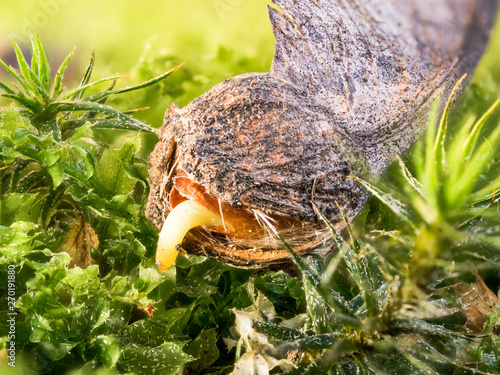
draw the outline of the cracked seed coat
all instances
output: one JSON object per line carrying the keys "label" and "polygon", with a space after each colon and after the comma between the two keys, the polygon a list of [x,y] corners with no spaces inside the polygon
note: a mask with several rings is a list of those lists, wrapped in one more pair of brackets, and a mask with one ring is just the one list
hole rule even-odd
{"label": "cracked seed coat", "polygon": [[[360,210],[369,195],[349,175],[379,177],[397,155],[409,148],[424,128],[431,105],[437,99],[448,94],[461,75],[473,71],[486,45],[496,9],[496,0],[272,0],[276,7],[269,7],[269,13],[276,40],[274,60],[269,74],[251,73],[227,79],[181,109],[173,105],[167,110],[164,123],[159,133],[160,140],[150,158],[150,175],[151,191],[146,213],[159,228],[168,213],[168,195],[172,185],[173,163],[212,195],[237,208],[259,210],[268,214],[285,216],[308,222],[317,221],[311,201],[339,228],[343,227],[338,205],[351,220]],[[183,245],[189,252],[200,253],[240,266],[264,266],[287,260],[289,255],[283,249],[238,249],[228,244],[206,239],[200,232],[187,235]],[[298,251],[305,254],[317,245],[305,244]]]}

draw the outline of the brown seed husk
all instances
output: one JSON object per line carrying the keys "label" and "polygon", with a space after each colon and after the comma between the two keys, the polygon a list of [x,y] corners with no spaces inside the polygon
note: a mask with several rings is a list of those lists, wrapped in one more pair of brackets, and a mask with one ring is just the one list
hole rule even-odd
{"label": "brown seed husk", "polygon": [[[362,2],[335,0],[312,1],[274,0],[275,7],[268,9],[276,40],[275,53],[270,74],[252,73],[227,79],[181,109],[173,104],[167,111],[159,135],[160,140],[150,158],[150,175],[151,191],[146,213],[159,228],[169,211],[168,199],[176,171],[181,170],[210,194],[233,207],[255,211],[258,215],[281,216],[296,219],[303,223],[302,229],[285,237],[300,254],[315,252],[326,255],[333,246],[327,231],[319,224],[312,203],[341,231],[345,226],[339,208],[350,221],[360,211],[369,195],[350,175],[378,178],[398,154],[403,153],[423,130],[433,102],[447,96],[459,77],[474,70],[487,42],[496,7],[495,0],[366,0]],[[236,244],[230,239],[196,231],[189,234],[182,245],[188,252],[199,253],[239,266],[257,267],[289,262],[289,257],[277,240]]]}

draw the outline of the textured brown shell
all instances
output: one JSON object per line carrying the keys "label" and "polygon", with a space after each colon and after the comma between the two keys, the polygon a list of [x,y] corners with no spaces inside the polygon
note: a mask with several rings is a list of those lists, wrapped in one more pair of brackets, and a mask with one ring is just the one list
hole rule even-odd
{"label": "textured brown shell", "polygon": [[[285,216],[308,222],[317,220],[311,201],[340,229],[343,225],[337,204],[351,220],[359,211],[369,195],[350,178],[351,174],[380,176],[397,155],[405,151],[423,129],[429,109],[435,98],[447,94],[462,74],[472,72],[485,47],[496,8],[495,0],[314,0],[273,0],[276,7],[269,10],[276,41],[274,60],[269,74],[246,74],[226,80],[181,109],[173,105],[167,111],[159,136],[160,140],[150,158],[150,174],[151,192],[146,213],[160,228],[168,212],[168,196],[175,167],[184,170],[192,180],[206,188],[209,193],[234,207],[258,210],[267,214]],[[264,266],[285,261],[288,257],[284,249],[240,248],[204,236],[202,232],[189,233],[182,246],[189,252],[201,253],[238,266]],[[309,241],[295,248],[300,253],[306,253],[322,245],[325,252],[329,247],[321,241]]]}

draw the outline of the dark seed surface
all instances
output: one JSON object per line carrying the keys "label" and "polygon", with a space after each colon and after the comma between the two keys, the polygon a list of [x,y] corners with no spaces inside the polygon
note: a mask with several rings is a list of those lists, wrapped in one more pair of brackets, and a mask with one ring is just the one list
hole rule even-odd
{"label": "dark seed surface", "polygon": [[[167,203],[175,168],[185,171],[192,180],[206,188],[210,194],[237,208],[257,210],[266,214],[289,217],[311,223],[318,222],[311,202],[315,203],[321,212],[339,228],[343,227],[339,206],[350,220],[360,211],[369,194],[349,176],[380,176],[394,159],[411,145],[425,126],[429,109],[436,99],[447,95],[463,73],[472,73],[486,45],[496,8],[495,0],[365,0],[361,1],[323,0],[274,0],[275,7],[268,9],[276,40],[274,60],[269,74],[249,73],[226,80],[181,109],[173,105],[168,109],[160,133],[160,140],[150,158],[151,192],[146,213],[160,228],[169,210]],[[266,266],[288,260],[287,252],[279,248],[237,247],[226,241],[206,237],[200,231],[188,234],[183,246],[188,252],[201,253],[232,264],[249,267]],[[328,243],[307,240],[295,249],[303,254],[320,247],[322,252],[329,252]]]}

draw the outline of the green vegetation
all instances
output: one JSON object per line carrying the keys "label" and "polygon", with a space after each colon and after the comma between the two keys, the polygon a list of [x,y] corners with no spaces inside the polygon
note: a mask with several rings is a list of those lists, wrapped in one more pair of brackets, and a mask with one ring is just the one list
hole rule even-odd
{"label": "green vegetation", "polygon": [[[171,74],[182,60],[172,54],[145,53],[130,78],[115,75],[92,82],[90,77],[108,72],[99,68],[92,53],[90,63],[71,90],[64,87],[63,75],[71,73],[70,54],[55,74],[51,72],[47,56],[37,36],[31,36],[33,56],[29,64],[15,42],[14,49],[18,67],[0,63],[10,75],[0,86],[7,107],[0,109],[0,296],[0,372],[8,374],[119,374],[230,374],[264,373],[321,374],[492,374],[500,372],[500,312],[496,294],[500,284],[500,186],[498,153],[500,132],[498,103],[492,104],[498,95],[497,73],[493,70],[494,55],[490,53],[463,98],[458,101],[454,113],[431,117],[426,135],[408,154],[392,166],[382,181],[361,181],[374,195],[343,238],[330,227],[339,249],[330,259],[296,258],[300,276],[277,272],[235,269],[202,257],[179,258],[175,267],[161,274],[153,264],[158,230],[144,217],[144,207],[149,191],[147,180],[147,157],[155,143],[154,129],[143,122],[158,123],[166,106],[175,100],[181,106],[216,82],[208,80],[260,69],[256,61],[222,47],[203,65],[185,66]],[[10,332],[9,313],[15,313],[16,369],[5,365]],[[151,111],[138,112],[115,108],[142,108],[153,104]],[[7,284],[12,266],[15,270],[14,286]],[[124,88],[116,88],[124,78],[134,82]],[[12,304],[6,296],[15,288]]]}

